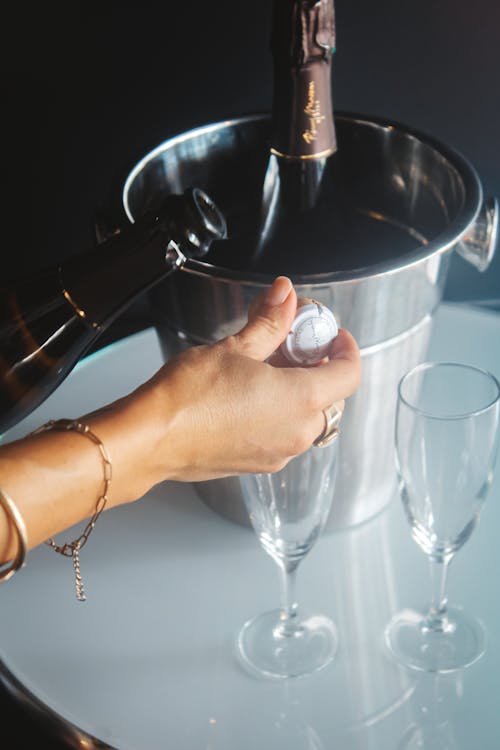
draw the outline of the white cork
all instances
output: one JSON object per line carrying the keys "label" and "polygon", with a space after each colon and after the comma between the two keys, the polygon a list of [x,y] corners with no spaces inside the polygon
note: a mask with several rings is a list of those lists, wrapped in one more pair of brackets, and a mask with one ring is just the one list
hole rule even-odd
{"label": "white cork", "polygon": [[301,365],[312,365],[321,361],[329,352],[332,343],[338,334],[338,326],[334,315],[330,310],[318,302],[311,301],[298,307],[292,328],[280,349],[283,354],[291,363]]}

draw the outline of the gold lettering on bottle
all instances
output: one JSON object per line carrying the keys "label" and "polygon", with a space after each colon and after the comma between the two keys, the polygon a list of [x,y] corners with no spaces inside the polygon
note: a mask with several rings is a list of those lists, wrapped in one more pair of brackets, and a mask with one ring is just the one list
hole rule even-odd
{"label": "gold lettering on bottle", "polygon": [[314,81],[310,81],[308,86],[307,103],[304,109],[304,113],[309,117],[309,127],[303,132],[302,137],[309,145],[317,139],[318,126],[325,118],[325,116],[321,114],[321,105],[320,100],[316,98],[316,89]]}

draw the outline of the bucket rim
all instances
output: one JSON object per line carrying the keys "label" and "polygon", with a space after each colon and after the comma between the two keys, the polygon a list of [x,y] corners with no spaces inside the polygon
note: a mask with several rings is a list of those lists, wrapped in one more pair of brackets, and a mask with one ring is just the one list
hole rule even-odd
{"label": "bucket rim", "polygon": [[[425,245],[420,245],[402,256],[356,269],[308,274],[288,274],[294,284],[307,286],[356,281],[399,273],[419,264],[436,255],[447,253],[461,240],[476,220],[480,212],[483,200],[483,190],[478,174],[472,165],[460,151],[425,132],[392,119],[341,110],[334,113],[335,121],[346,121],[388,131],[395,130],[432,148],[457,171],[464,184],[464,203],[458,214],[448,227]],[[135,180],[148,164],[160,155],[186,141],[214,132],[246,123],[270,121],[270,113],[261,113],[242,115],[197,126],[168,138],[144,155],[132,168],[124,181],[121,198],[122,206],[129,221],[134,224],[134,217],[129,204],[130,189]],[[188,258],[181,271],[239,283],[249,283],[266,286],[273,282],[275,274],[230,269],[198,259]]]}

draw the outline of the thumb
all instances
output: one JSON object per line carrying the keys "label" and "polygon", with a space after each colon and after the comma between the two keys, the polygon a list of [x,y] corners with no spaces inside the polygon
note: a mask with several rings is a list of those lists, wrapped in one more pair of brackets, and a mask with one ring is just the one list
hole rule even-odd
{"label": "thumb", "polygon": [[243,354],[251,358],[263,361],[269,357],[279,346],[286,337],[292,325],[297,305],[297,298],[291,282],[287,277],[281,276],[276,278],[271,287],[256,297],[249,309],[247,325],[233,337],[237,349]]}

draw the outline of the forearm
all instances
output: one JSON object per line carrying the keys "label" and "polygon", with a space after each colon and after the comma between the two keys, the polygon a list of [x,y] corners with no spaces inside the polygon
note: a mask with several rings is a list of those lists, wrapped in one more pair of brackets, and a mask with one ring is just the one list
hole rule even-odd
{"label": "forearm", "polygon": [[[197,346],[170,360],[154,377],[129,396],[98,412],[80,418],[103,443],[112,461],[112,480],[108,495],[107,508],[136,499],[162,480],[200,481],[229,475],[278,471],[292,457],[307,449],[324,429],[324,409],[349,396],[359,384],[361,369],[358,347],[348,332],[341,331],[332,345],[330,360],[314,368],[280,368],[266,362],[290,330],[296,309],[296,295],[288,279],[281,278],[251,307],[248,324],[237,334],[210,346]],[[52,431],[0,448],[0,487],[10,495],[25,520],[30,548],[93,514],[104,488],[102,457],[98,447],[79,433]],[[10,560],[15,552],[13,528],[0,507],[0,561]]]}
{"label": "forearm", "polygon": [[[104,487],[102,458],[97,445],[77,432],[51,431],[3,446],[0,452],[0,487],[8,493],[19,509],[27,528],[29,547],[34,547],[55,534],[92,515]],[[165,477],[159,475],[152,459],[156,454],[154,445],[156,437],[152,424],[158,422],[147,414],[152,407],[140,392],[109,406],[103,410],[81,418],[104,444],[112,463],[112,476],[106,508],[131,501],[143,495],[151,486]],[[17,541],[4,511],[0,506],[0,563],[11,559],[15,555]]]}

